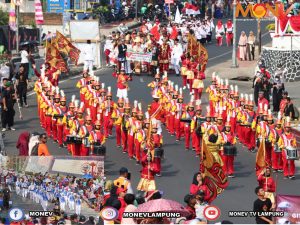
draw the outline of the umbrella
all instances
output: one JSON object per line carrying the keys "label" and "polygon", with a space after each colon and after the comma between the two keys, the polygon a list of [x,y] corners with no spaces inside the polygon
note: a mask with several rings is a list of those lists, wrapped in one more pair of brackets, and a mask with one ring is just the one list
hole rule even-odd
{"label": "umbrella", "polygon": [[87,179],[93,178],[94,177],[90,174],[86,174],[81,177]]}
{"label": "umbrella", "polygon": [[162,212],[179,213],[184,217],[190,215],[190,213],[186,210],[184,206],[177,202],[172,200],[164,199],[154,199],[156,200],[151,200],[143,204],[139,205],[135,212]]}

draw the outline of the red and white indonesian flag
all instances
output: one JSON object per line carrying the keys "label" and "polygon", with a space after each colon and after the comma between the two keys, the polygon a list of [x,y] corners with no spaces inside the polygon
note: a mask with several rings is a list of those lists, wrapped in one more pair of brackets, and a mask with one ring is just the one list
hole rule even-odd
{"label": "red and white indonesian flag", "polygon": [[40,25],[44,24],[43,14],[42,7],[40,0],[35,0],[35,20],[37,25]]}
{"label": "red and white indonesian flag", "polygon": [[200,11],[198,7],[192,4],[188,3],[186,3],[184,9],[183,7],[183,12],[188,15],[196,15],[200,14]]}

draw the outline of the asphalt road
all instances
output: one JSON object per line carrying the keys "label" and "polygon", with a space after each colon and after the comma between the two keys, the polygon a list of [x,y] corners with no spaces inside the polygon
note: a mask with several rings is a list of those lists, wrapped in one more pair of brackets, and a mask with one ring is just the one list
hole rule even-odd
{"label": "asphalt road", "polygon": [[[199,167],[199,158],[196,159],[194,151],[185,151],[183,141],[179,143],[175,142],[175,137],[171,137],[168,133],[164,131],[164,146],[166,159],[163,162],[162,177],[156,178],[157,186],[160,190],[164,191],[164,197],[176,200],[183,203],[184,195],[188,193],[190,184],[194,173],[198,171]],[[230,180],[230,186],[212,203],[221,209],[221,219],[228,219],[236,223],[254,223],[254,218],[228,218],[228,211],[233,210],[252,210],[253,202],[256,198],[254,193],[254,189],[257,185],[255,173],[255,154],[249,152],[239,145],[238,148],[239,152],[235,162],[236,174],[236,178]],[[18,154],[15,144],[19,135],[23,131],[34,131],[43,132],[37,119],[36,98],[34,94],[29,97],[29,108],[23,109],[24,120],[19,120],[16,114],[16,131],[10,131],[6,133],[5,143],[7,151],[9,155],[16,155]],[[119,168],[123,166],[127,167],[132,173],[132,181],[133,187],[136,187],[139,180],[139,172],[141,167],[128,159],[127,155],[121,153],[120,149],[116,148],[115,138],[113,137],[106,142],[107,150],[107,156],[105,160],[106,177],[113,179],[117,177]],[[152,100],[150,93],[150,89],[145,86],[152,81],[152,77],[144,76],[135,78],[130,84],[129,98],[131,103],[135,100],[140,100],[145,108]],[[217,47],[213,44],[207,47],[209,54],[209,66],[215,65],[231,57],[231,49],[225,46]],[[298,171],[295,181],[283,180],[282,174],[278,175],[278,193],[285,194],[295,195],[299,193],[297,188],[300,184],[300,176]],[[60,88],[64,90],[69,101],[73,93],[79,96],[79,92],[75,87],[76,83],[79,78],[74,77],[71,79],[60,82]],[[104,69],[96,73],[100,78],[100,82],[105,82],[106,86],[112,86],[112,89],[116,95],[115,79],[111,75],[111,69]],[[250,30],[256,31],[256,22],[238,22],[238,34],[243,30],[248,34]],[[67,155],[67,150],[58,148],[58,145],[49,140],[48,147],[53,155]],[[235,82],[239,87],[240,92],[247,93],[251,93],[251,82]],[[181,79],[170,74],[169,79],[170,79],[181,86]],[[263,44],[269,42],[269,35],[263,35]],[[206,93],[201,99],[205,105],[208,101]],[[184,91],[185,101],[189,101],[189,93]],[[209,81],[204,82],[208,85]]]}

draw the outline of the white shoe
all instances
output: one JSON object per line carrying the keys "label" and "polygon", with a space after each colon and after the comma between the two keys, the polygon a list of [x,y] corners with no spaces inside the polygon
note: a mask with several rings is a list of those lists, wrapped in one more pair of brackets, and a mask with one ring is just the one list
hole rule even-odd
{"label": "white shoe", "polygon": [[186,86],[184,86],[183,89],[184,91],[186,88]]}
{"label": "white shoe", "polygon": [[4,128],[3,127],[2,132],[4,132],[8,129]]}
{"label": "white shoe", "polygon": [[10,127],[9,130],[15,131],[16,129],[12,127]]}

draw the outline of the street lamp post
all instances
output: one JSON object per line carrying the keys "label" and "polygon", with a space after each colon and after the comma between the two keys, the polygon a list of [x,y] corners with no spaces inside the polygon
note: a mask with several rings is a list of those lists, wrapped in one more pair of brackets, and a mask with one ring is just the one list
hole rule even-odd
{"label": "street lamp post", "polygon": [[20,5],[16,4],[16,53],[19,53],[19,6]]}
{"label": "street lamp post", "polygon": [[[257,20],[257,32],[259,45],[258,46],[258,53],[260,56],[261,52],[261,45],[262,47],[261,38],[261,21],[259,17]],[[258,0],[257,3],[260,4],[261,2],[261,0]]]}
{"label": "street lamp post", "polygon": [[138,1],[136,0],[135,3],[136,8],[135,17],[137,21],[138,19]]}
{"label": "street lamp post", "polygon": [[236,53],[236,29],[237,31],[236,26],[236,14],[235,16],[236,12],[237,0],[234,0],[233,5],[233,42],[232,59],[232,66],[230,67],[235,68],[237,68],[238,67]]}

